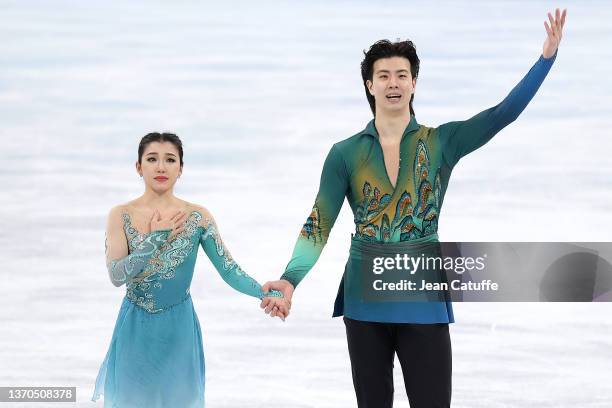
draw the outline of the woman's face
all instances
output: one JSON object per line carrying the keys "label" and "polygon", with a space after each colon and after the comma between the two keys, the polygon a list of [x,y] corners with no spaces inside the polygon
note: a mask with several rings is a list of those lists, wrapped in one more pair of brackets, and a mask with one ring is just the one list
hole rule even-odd
{"label": "woman's face", "polygon": [[143,177],[146,186],[159,194],[172,189],[177,179],[182,174],[178,149],[170,142],[150,142],[144,150],[140,163],[136,163],[137,172]]}

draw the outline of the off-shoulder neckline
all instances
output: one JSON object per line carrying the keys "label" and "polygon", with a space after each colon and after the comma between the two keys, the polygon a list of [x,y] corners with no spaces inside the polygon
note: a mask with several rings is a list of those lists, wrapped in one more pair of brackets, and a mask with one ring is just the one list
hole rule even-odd
{"label": "off-shoulder neckline", "polygon": [[[130,228],[131,228],[135,231],[137,236],[144,237],[145,237],[151,234],[153,232],[144,233],[140,232],[132,223],[132,218],[128,211],[124,209],[122,212],[122,217],[127,215],[127,222]],[[200,211],[196,210],[192,210],[189,214],[187,218],[184,222],[187,223],[189,219],[193,214],[198,214],[203,219],[203,215]],[[200,227],[204,228],[203,226],[199,225],[199,221],[197,227],[200,228]]]}

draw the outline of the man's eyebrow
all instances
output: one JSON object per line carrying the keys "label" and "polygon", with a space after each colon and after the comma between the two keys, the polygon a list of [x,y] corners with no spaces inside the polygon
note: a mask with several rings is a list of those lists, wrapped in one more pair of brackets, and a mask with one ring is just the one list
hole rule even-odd
{"label": "man's eyebrow", "polygon": [[[376,74],[381,73],[388,73],[391,71],[384,69],[382,69],[377,71],[376,70]],[[406,69],[400,69],[395,71],[396,73],[405,72],[410,72]]]}

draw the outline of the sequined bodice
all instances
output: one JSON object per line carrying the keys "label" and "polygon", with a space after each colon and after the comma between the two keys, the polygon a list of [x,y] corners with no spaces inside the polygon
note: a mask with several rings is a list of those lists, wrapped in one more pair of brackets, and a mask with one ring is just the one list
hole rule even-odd
{"label": "sequined bodice", "polygon": [[[193,211],[186,220],[184,230],[173,239],[163,245],[154,253],[144,271],[127,283],[127,298],[151,313],[161,312],[183,301],[189,294],[190,286],[197,256],[199,241],[202,228],[198,225],[203,216],[197,211]],[[133,227],[129,214],[123,213],[124,230],[127,238],[130,254],[149,234],[141,233]]]}

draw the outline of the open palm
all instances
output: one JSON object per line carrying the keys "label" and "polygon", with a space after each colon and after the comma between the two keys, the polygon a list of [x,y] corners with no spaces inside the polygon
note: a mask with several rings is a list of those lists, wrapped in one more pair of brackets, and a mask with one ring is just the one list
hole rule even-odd
{"label": "open palm", "polygon": [[566,9],[561,13],[558,7],[555,12],[555,17],[553,18],[552,14],[548,12],[548,18],[551,26],[545,20],[544,25],[547,33],[547,37],[544,43],[543,50],[543,54],[544,58],[549,58],[553,56],[558,48],[562,37],[562,32],[567,13]]}

